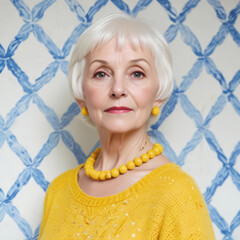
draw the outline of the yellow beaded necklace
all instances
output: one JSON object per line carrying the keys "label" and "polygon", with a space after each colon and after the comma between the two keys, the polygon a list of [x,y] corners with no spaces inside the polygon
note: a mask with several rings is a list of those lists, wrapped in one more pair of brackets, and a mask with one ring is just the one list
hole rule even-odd
{"label": "yellow beaded necklace", "polygon": [[121,165],[118,169],[116,168],[111,169],[113,170],[99,171],[94,169],[94,165],[95,161],[99,154],[101,148],[97,148],[86,161],[84,168],[85,170],[86,175],[90,177],[95,180],[104,180],[118,177],[120,174],[124,174],[125,173],[129,170],[131,170],[135,168],[135,166],[139,167],[140,166],[144,163],[148,162],[148,160],[153,158],[158,155],[159,155],[163,152],[163,148],[161,144],[155,143],[152,150],[147,151],[147,153],[141,155],[141,157],[137,157],[132,161],[128,161],[126,165]]}

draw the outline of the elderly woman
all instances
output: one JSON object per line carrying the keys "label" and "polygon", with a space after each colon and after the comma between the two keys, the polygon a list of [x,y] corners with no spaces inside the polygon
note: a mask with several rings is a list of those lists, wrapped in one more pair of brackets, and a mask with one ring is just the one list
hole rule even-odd
{"label": "elderly woman", "polygon": [[85,119],[95,126],[99,133],[101,148],[96,149],[86,161],[76,168],[68,171],[56,178],[50,185],[47,191],[39,239],[44,240],[87,239],[118,239],[125,240],[132,239],[191,240],[215,239],[209,215],[203,198],[194,180],[179,167],[164,156],[162,146],[158,143],[152,144],[146,132],[147,127],[159,113],[159,108],[171,93],[173,84],[170,55],[167,44],[162,35],[151,26],[139,20],[121,15],[110,15],[89,27],[81,36],[74,50],[69,66],[69,80],[72,93],[81,108],[81,112]]}

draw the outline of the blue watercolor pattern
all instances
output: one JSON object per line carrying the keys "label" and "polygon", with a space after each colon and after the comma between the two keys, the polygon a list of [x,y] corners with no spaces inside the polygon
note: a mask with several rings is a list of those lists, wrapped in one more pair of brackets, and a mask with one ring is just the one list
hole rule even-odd
{"label": "blue watercolor pattern", "polygon": [[[79,113],[80,109],[76,103],[72,103],[59,120],[57,115],[43,100],[38,94],[39,90],[49,83],[60,70],[67,76],[68,55],[79,37],[91,24],[94,17],[110,0],[97,0],[96,0],[87,13],[77,0],[65,0],[66,4],[79,21],[79,25],[73,31],[60,50],[52,39],[46,33],[39,22],[44,16],[46,10],[52,6],[56,0],[44,0],[35,5],[31,11],[23,0],[11,0],[11,4],[15,7],[24,23],[14,39],[5,50],[0,43],[0,73],[6,67],[15,77],[22,88],[24,95],[9,112],[5,119],[0,115],[0,149],[6,141],[10,148],[19,158],[25,166],[10,189],[6,194],[0,188],[0,223],[4,218],[6,214],[12,218],[27,239],[38,239],[39,225],[34,232],[29,223],[22,216],[12,201],[32,177],[45,192],[49,183],[42,171],[38,168],[46,156],[58,145],[60,138],[67,147],[75,156],[79,164],[87,157],[82,150],[81,146],[75,141],[70,132],[65,129]],[[233,239],[232,234],[240,224],[240,209],[230,224],[225,220],[211,203],[212,198],[218,188],[219,188],[229,176],[240,192],[240,174],[234,168],[237,158],[240,154],[240,140],[235,146],[229,159],[227,158],[209,126],[212,120],[221,113],[228,102],[240,117],[240,102],[234,93],[240,82],[240,70],[236,72],[232,80],[228,83],[221,72],[216,66],[211,57],[217,47],[222,44],[229,34],[238,47],[240,47],[240,34],[236,28],[235,23],[240,12],[240,1],[228,15],[219,0],[208,0],[209,5],[213,8],[221,25],[205,49],[203,50],[197,38],[190,28],[184,23],[189,13],[198,6],[200,0],[188,0],[182,8],[181,14],[177,12],[169,0],[155,0],[166,12],[171,22],[164,35],[170,44],[179,33],[183,42],[191,48],[196,57],[191,69],[184,77],[179,86],[175,83],[173,94],[164,106],[160,118],[151,128],[149,135],[164,145],[165,155],[181,166],[184,165],[187,155],[205,138],[210,147],[216,154],[222,166],[204,193],[204,197],[207,203],[212,220],[224,236],[224,239]],[[47,140],[34,159],[31,158],[27,150],[21,144],[11,131],[11,127],[20,115],[27,111],[31,102],[37,106],[53,129]],[[29,78],[13,58],[18,47],[28,38],[32,33],[37,40],[46,47],[53,60],[35,81],[32,85]],[[161,125],[173,112],[178,103],[184,112],[195,124],[196,130],[178,156],[176,154],[162,133],[158,130]],[[222,92],[213,105],[205,119],[191,102],[185,93],[202,72],[203,68],[220,84]],[[139,0],[131,11],[127,3],[121,0],[111,0],[114,5],[121,11],[135,17],[151,4],[154,0]],[[94,147],[99,145],[98,141]]]}

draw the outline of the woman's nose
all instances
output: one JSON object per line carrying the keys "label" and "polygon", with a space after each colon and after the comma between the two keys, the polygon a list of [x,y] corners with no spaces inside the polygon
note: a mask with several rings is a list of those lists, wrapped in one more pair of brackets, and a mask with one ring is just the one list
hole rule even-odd
{"label": "woman's nose", "polygon": [[114,79],[113,80],[112,86],[110,92],[111,97],[115,97],[116,98],[120,97],[125,96],[127,95],[127,91],[125,86],[124,79],[123,77],[119,77]]}

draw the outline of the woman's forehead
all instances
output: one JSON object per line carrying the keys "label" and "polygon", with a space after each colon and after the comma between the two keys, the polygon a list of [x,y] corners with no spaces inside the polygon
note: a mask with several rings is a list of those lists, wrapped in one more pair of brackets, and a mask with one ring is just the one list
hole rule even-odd
{"label": "woman's forehead", "polygon": [[120,44],[117,37],[115,37],[104,43],[99,43],[86,57],[86,61],[91,61],[99,57],[109,59],[122,55],[128,58],[128,56],[131,57],[136,56],[134,57],[141,58],[146,58],[153,61],[153,57],[150,48],[141,44],[134,44],[131,40],[126,38],[125,41]]}

